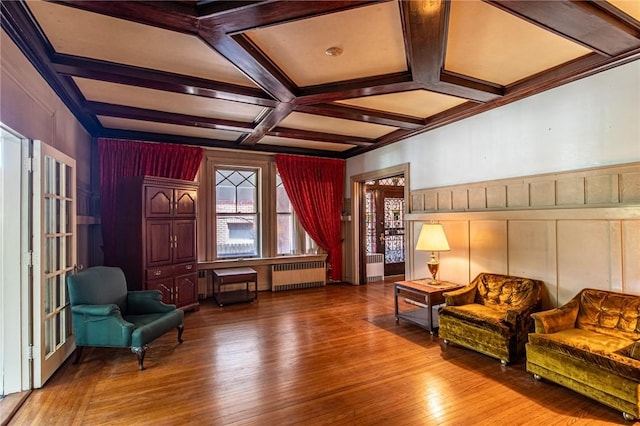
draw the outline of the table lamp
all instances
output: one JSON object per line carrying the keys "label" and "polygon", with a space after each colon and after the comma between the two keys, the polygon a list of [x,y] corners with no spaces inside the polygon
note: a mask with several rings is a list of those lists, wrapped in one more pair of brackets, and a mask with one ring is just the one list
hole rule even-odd
{"label": "table lamp", "polygon": [[427,264],[428,269],[432,276],[431,284],[438,284],[439,282],[436,278],[439,268],[439,262],[435,255],[435,252],[445,251],[449,251],[450,249],[444,230],[441,224],[437,223],[429,223],[427,224],[423,224],[421,229],[416,247],[416,250],[427,251],[431,251],[431,257]]}

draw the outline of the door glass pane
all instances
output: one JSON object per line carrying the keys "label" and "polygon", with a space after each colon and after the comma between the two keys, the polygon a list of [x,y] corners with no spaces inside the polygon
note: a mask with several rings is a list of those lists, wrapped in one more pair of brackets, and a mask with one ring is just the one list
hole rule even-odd
{"label": "door glass pane", "polygon": [[72,219],[72,215],[73,213],[72,208],[73,202],[70,200],[66,200],[64,203],[64,218],[63,223],[62,221],[63,227],[62,232],[68,233],[72,233],[74,231],[71,229]]}
{"label": "door glass pane", "polygon": [[70,167],[66,165],[64,165],[64,180],[65,184],[64,187],[64,191],[62,195],[66,197],[71,197],[72,195],[72,173],[73,169]]}
{"label": "door glass pane", "polygon": [[73,237],[71,235],[67,235],[65,238],[66,242],[65,247],[65,258],[66,260],[65,269],[73,268],[74,264],[73,254],[71,248],[72,241]]}
{"label": "door glass pane", "polygon": [[404,262],[404,220],[403,216],[404,208],[404,198],[399,198],[385,197],[384,202],[385,230],[385,263],[395,263]]}
{"label": "door glass pane", "polygon": [[51,318],[46,318],[44,326],[44,350],[45,356],[51,353],[53,348],[52,347],[54,328],[53,329],[54,324]]}
{"label": "door glass pane", "polygon": [[366,237],[366,253],[371,254],[376,253],[376,239],[377,235],[376,230],[376,217],[375,200],[374,191],[367,190],[365,194],[366,200],[365,199],[366,206],[365,215]]}
{"label": "door glass pane", "polygon": [[48,278],[45,280],[44,291],[44,311],[46,315],[50,314],[54,310],[53,301],[53,290],[54,284],[52,278]]}

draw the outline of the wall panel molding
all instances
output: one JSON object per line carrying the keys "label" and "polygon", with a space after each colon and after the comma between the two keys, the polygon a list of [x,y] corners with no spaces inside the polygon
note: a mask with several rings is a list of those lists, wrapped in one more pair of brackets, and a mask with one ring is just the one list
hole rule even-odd
{"label": "wall panel molding", "polygon": [[640,203],[640,162],[620,165],[602,167],[555,173],[473,183],[443,187],[420,189],[411,191],[411,212],[509,210],[528,209],[631,205]]}

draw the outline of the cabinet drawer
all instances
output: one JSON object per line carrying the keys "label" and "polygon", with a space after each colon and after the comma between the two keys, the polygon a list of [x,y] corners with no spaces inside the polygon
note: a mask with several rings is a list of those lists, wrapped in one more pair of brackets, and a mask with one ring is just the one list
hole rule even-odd
{"label": "cabinet drawer", "polygon": [[194,273],[197,271],[197,267],[196,263],[186,263],[188,264],[183,264],[175,265],[174,267],[174,271],[175,275],[181,275],[190,273]]}
{"label": "cabinet drawer", "polygon": [[159,279],[167,277],[172,277],[174,274],[174,265],[168,265],[166,266],[158,267],[154,268],[150,268],[146,270],[146,279],[149,280]]}

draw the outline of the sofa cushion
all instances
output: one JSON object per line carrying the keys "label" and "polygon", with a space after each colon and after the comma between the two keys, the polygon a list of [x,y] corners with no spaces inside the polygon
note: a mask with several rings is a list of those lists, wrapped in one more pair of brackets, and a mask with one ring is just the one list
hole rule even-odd
{"label": "sofa cushion", "polygon": [[582,292],[576,326],[583,329],[602,333],[623,338],[635,340],[640,338],[640,297],[634,295],[624,294],[592,289],[587,289]]}
{"label": "sofa cushion", "polygon": [[479,278],[476,295],[475,302],[499,311],[504,312],[510,309],[520,309],[524,307],[535,305],[539,296],[539,289],[534,285],[530,279],[496,274],[482,274]]}
{"label": "sofa cushion", "polygon": [[504,312],[480,304],[474,303],[472,304],[457,306],[447,306],[442,309],[440,313],[441,318],[443,316],[449,315],[456,318],[461,319],[473,324],[478,327],[494,331],[506,335],[509,333],[509,328],[504,323]]}
{"label": "sofa cushion", "polygon": [[614,373],[632,380],[640,381],[640,362],[630,356],[630,348],[633,342],[628,339],[577,328],[563,330],[551,334],[533,333],[529,334],[529,343],[543,347],[582,360],[587,363],[597,365]]}

